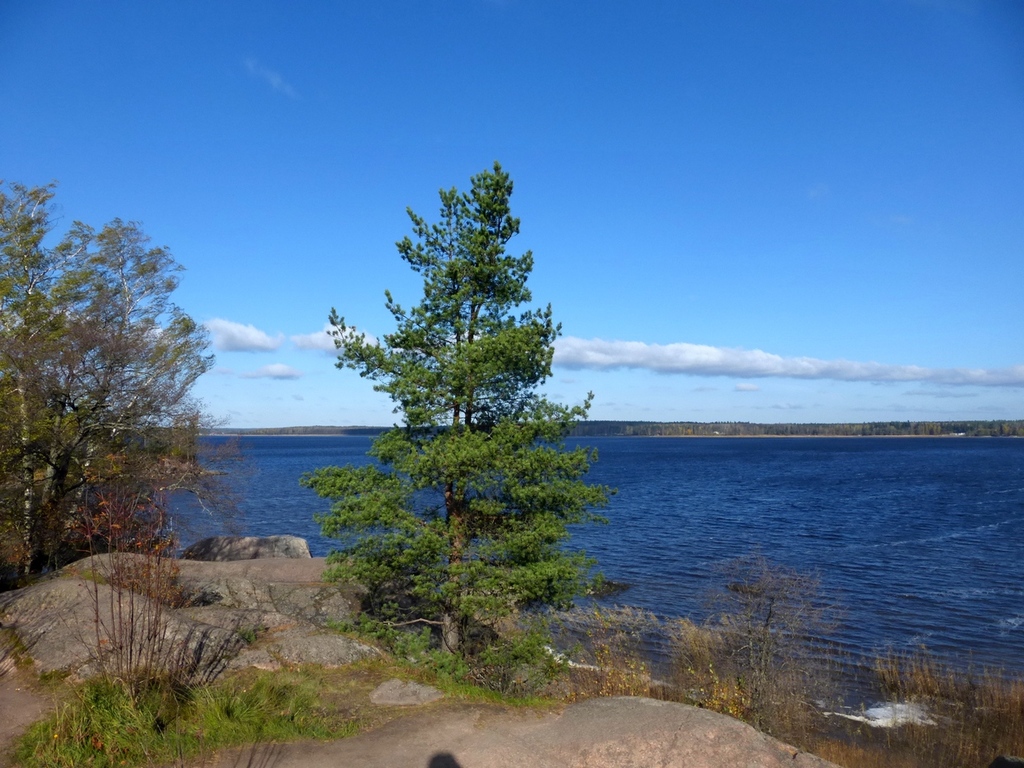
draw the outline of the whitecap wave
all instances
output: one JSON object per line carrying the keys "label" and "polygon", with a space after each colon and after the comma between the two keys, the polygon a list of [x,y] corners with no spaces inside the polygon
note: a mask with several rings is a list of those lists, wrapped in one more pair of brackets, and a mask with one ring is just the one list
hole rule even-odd
{"label": "whitecap wave", "polygon": [[846,719],[866,724],[873,727],[888,728],[896,727],[908,724],[929,725],[937,724],[929,715],[927,709],[921,704],[910,702],[887,702],[873,706],[858,713],[829,712],[824,714],[842,717]]}
{"label": "whitecap wave", "polygon": [[1016,615],[1018,616],[1009,617],[1002,619],[998,622],[998,627],[1004,631],[1010,631],[1024,628],[1024,615]]}

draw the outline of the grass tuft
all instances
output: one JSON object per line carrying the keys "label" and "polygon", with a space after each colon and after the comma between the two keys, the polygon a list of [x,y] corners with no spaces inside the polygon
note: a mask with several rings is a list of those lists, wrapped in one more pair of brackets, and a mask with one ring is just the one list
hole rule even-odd
{"label": "grass tuft", "polygon": [[337,738],[352,735],[359,729],[357,721],[333,715],[319,700],[320,679],[308,670],[286,671],[273,672],[245,672],[214,685],[182,691],[156,681],[141,691],[106,677],[80,684],[72,698],[51,717],[32,726],[19,745],[15,756],[26,768],[90,765],[98,768],[172,762],[195,757],[219,748],[307,738],[318,739]]}

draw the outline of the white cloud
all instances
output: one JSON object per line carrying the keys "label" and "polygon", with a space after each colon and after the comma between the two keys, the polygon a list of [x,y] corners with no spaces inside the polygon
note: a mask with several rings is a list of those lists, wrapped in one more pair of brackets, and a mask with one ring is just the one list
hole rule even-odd
{"label": "white cloud", "polygon": [[219,351],[249,351],[253,352],[274,351],[280,347],[284,340],[283,334],[272,337],[252,325],[247,325],[217,318],[204,322],[205,327],[210,331],[213,337],[213,347]]}
{"label": "white cloud", "polygon": [[[334,326],[327,322],[322,330],[307,334],[293,335],[289,338],[297,348],[305,350],[321,350],[335,355],[337,351],[332,333]],[[358,332],[358,333],[367,343],[374,344],[378,343],[376,338],[369,334]],[[356,335],[355,331],[350,330],[349,335]]]}
{"label": "white cloud", "polygon": [[303,372],[281,363],[276,363],[264,366],[258,369],[240,374],[242,378],[256,379],[257,378],[267,378],[281,380],[291,380],[300,378],[304,375]]}
{"label": "white cloud", "polygon": [[262,80],[268,84],[272,89],[293,99],[298,99],[299,95],[291,85],[277,72],[260,65],[256,59],[251,57],[244,60],[244,64],[249,74]]}
{"label": "white cloud", "polygon": [[735,385],[735,390],[739,392],[755,392],[760,391],[760,387],[756,384],[744,383],[739,383]]}
{"label": "white cloud", "polygon": [[785,357],[758,350],[749,350],[683,343],[662,345],[637,342],[565,337],[556,341],[555,364],[572,369],[609,369],[626,368],[645,369],[660,373],[749,378],[769,377],[874,382],[925,382],[934,384],[1024,387],[1024,365],[998,369],[936,368],[840,360],[824,360],[808,357]]}
{"label": "white cloud", "polygon": [[300,349],[307,350],[320,350],[334,353],[336,349],[334,342],[334,338],[329,334],[333,327],[330,323],[324,325],[322,330],[307,334],[293,335],[290,338],[294,345]]}

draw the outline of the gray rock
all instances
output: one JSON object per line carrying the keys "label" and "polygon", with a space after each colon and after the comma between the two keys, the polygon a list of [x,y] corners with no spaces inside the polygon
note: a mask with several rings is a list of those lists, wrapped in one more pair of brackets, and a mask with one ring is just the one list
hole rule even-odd
{"label": "gray rock", "polygon": [[188,595],[193,606],[218,606],[222,608],[284,615],[324,627],[330,622],[350,619],[358,613],[363,590],[356,585],[322,582],[322,574],[326,564],[323,558],[298,559],[276,558],[225,562],[177,561],[180,569],[178,582]]}
{"label": "gray rock", "polygon": [[[359,766],[363,768],[392,768],[396,766],[458,766],[476,768],[702,768],[836,768],[833,764],[784,744],[726,716],[681,704],[645,699],[615,698],[590,700],[568,706],[563,711],[544,713],[478,704],[458,707],[427,707],[355,736],[330,742],[305,742],[280,745],[272,760],[274,768],[333,768],[337,766]],[[237,753],[229,753],[215,764],[221,768],[244,764]]]}
{"label": "gray rock", "polygon": [[117,670],[128,658],[140,659],[159,669],[180,671],[199,681],[215,678],[244,643],[237,633],[190,619],[179,611],[159,605],[143,596],[113,589],[108,585],[74,577],[54,579],[3,595],[0,604],[3,626],[13,630],[27,649],[39,672],[71,671],[85,678],[107,669]]}
{"label": "gray rock", "polygon": [[281,664],[279,660],[272,655],[266,648],[245,648],[233,659],[228,663],[228,670],[235,670],[249,668],[255,668],[270,671],[275,671],[281,668]]}
{"label": "gray rock", "polygon": [[285,662],[293,664],[306,663],[318,664],[327,667],[343,666],[364,658],[379,656],[380,652],[376,649],[340,634],[308,630],[300,627],[277,633],[268,638],[265,646],[270,653]]}
{"label": "gray rock", "polygon": [[403,681],[396,679],[392,679],[383,683],[370,693],[369,699],[374,705],[389,706],[411,706],[425,704],[442,698],[443,694],[435,688],[409,681]]}
{"label": "gray rock", "polygon": [[281,535],[265,537],[245,537],[215,536],[198,541],[184,550],[181,555],[182,559],[206,561],[229,561],[268,558],[311,558],[310,552],[306,540],[296,536]]}
{"label": "gray rock", "polygon": [[322,631],[312,625],[299,623],[291,625],[284,629],[273,632],[257,640],[256,644],[243,650],[229,663],[229,668],[238,669],[249,667],[271,670],[279,669],[285,664],[317,664],[327,667],[340,667],[361,659],[381,655],[377,649],[336,633]]}
{"label": "gray rock", "polygon": [[[353,585],[323,583],[324,559],[275,558],[221,562],[176,560],[160,562],[176,572],[177,585],[194,603],[178,610],[158,605],[139,595],[113,589],[92,579],[93,573],[105,582],[115,556],[126,573],[141,573],[152,564],[140,555],[98,555],[72,564],[59,576],[19,590],[0,594],[0,626],[13,630],[41,671],[68,670],[85,677],[102,670],[111,646],[122,642],[117,637],[154,638],[166,663],[187,667],[206,680],[220,673],[230,661],[232,667],[255,665],[271,668],[282,663],[318,663],[333,667],[378,653],[375,649],[321,628],[333,620],[346,619],[358,613],[361,589]],[[116,606],[127,603],[134,607],[131,621]],[[160,625],[154,636],[146,622],[158,614]],[[254,647],[248,648],[253,637],[260,638]]]}

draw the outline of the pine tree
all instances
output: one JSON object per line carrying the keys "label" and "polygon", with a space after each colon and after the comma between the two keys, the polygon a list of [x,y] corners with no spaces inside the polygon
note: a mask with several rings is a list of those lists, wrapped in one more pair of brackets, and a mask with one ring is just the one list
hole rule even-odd
{"label": "pine tree", "polygon": [[351,368],[376,382],[375,389],[391,396],[404,422],[378,437],[371,450],[375,465],[320,468],[302,482],[336,503],[319,521],[325,535],[340,539],[344,546],[330,555],[331,577],[359,581],[369,589],[368,607],[377,618],[390,624],[421,622],[434,625],[443,649],[467,657],[475,652],[466,639],[498,627],[523,610],[543,606],[566,606],[589,586],[593,563],[581,552],[567,551],[568,525],[601,519],[589,511],[606,503],[609,489],[583,482],[596,453],[586,448],[566,449],[564,439],[576,421],[585,418],[591,399],[572,408],[550,402],[538,390],[551,373],[553,344],[561,329],[552,320],[551,308],[519,310],[533,299],[525,283],[534,263],[530,251],[516,257],[506,253],[506,245],[519,231],[519,220],[510,214],[511,179],[498,165],[471,178],[471,191],[441,190],[440,220],[432,225],[409,210],[415,241],[407,237],[396,244],[400,255],[423,279],[423,299],[408,311],[386,292],[387,306],[398,327],[380,342],[372,341],[332,310],[330,316],[341,368]]}

